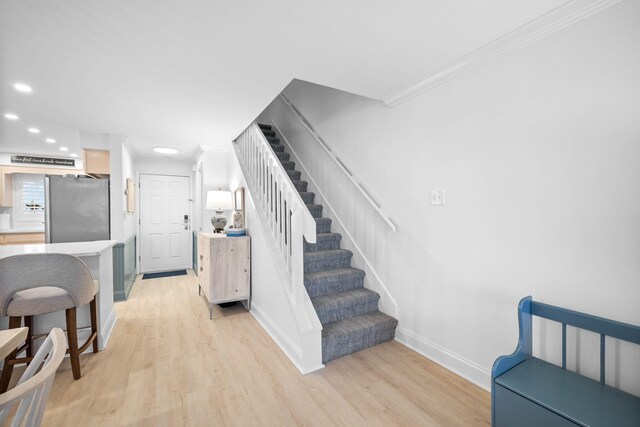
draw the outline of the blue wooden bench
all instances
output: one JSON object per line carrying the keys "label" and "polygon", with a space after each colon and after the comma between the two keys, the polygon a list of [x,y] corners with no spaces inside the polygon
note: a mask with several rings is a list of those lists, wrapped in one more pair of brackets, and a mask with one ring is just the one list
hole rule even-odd
{"label": "blue wooden bench", "polygon": [[[640,345],[640,327],[606,319],[533,301],[530,296],[521,300],[518,307],[519,329],[519,342],[514,354],[499,357],[494,363],[492,371],[492,426],[497,427],[542,426],[601,426],[640,427],[640,398],[605,384],[605,335]],[[568,325],[600,334],[600,382],[593,380],[566,369],[566,329]],[[562,323],[562,367],[557,366],[532,356],[532,315]]]}

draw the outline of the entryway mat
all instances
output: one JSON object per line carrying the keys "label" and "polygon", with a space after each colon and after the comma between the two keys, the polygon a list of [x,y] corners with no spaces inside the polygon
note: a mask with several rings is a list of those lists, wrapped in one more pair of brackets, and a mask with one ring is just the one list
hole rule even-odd
{"label": "entryway mat", "polygon": [[152,273],[148,273],[144,274],[142,278],[143,280],[148,279],[152,279],[166,277],[178,276],[185,275],[187,274],[186,270],[178,270],[174,271],[164,272]]}

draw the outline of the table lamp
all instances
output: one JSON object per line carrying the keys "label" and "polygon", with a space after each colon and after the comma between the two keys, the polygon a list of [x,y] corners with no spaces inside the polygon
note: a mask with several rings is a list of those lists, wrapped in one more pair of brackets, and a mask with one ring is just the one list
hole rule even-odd
{"label": "table lamp", "polygon": [[220,189],[219,190],[209,191],[207,192],[206,209],[210,209],[215,210],[216,214],[211,218],[211,222],[214,229],[214,233],[221,233],[226,225],[227,219],[224,215],[223,211],[233,209],[232,200],[232,193],[229,191],[224,191]]}

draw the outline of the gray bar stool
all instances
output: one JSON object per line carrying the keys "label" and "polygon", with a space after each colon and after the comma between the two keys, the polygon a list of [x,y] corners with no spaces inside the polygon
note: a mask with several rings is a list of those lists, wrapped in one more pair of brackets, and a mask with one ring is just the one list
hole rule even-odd
{"label": "gray bar stool", "polygon": [[[79,356],[92,343],[94,353],[98,352],[96,296],[98,289],[98,282],[94,281],[86,265],[78,258],[69,254],[45,253],[10,256],[0,260],[0,315],[9,317],[9,329],[20,327],[23,317],[29,330],[26,344],[13,352],[6,358],[0,381],[0,392],[5,392],[9,384],[14,365],[31,361],[33,355],[32,344],[33,316],[65,310],[68,344],[73,376],[77,381],[81,376]],[[76,308],[90,303],[91,335],[79,349],[77,335]],[[26,358],[16,358],[16,356],[26,349]]]}

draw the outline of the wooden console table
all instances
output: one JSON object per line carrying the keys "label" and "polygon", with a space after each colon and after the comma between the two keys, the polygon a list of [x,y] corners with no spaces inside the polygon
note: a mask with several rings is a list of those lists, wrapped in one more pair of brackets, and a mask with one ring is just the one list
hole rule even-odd
{"label": "wooden console table", "polygon": [[208,233],[199,233],[198,238],[198,264],[199,291],[203,291],[209,303],[210,318],[212,319],[213,305],[227,302],[242,301],[250,302],[250,286],[251,264],[250,237],[246,236],[238,237],[228,237],[224,234]]}

